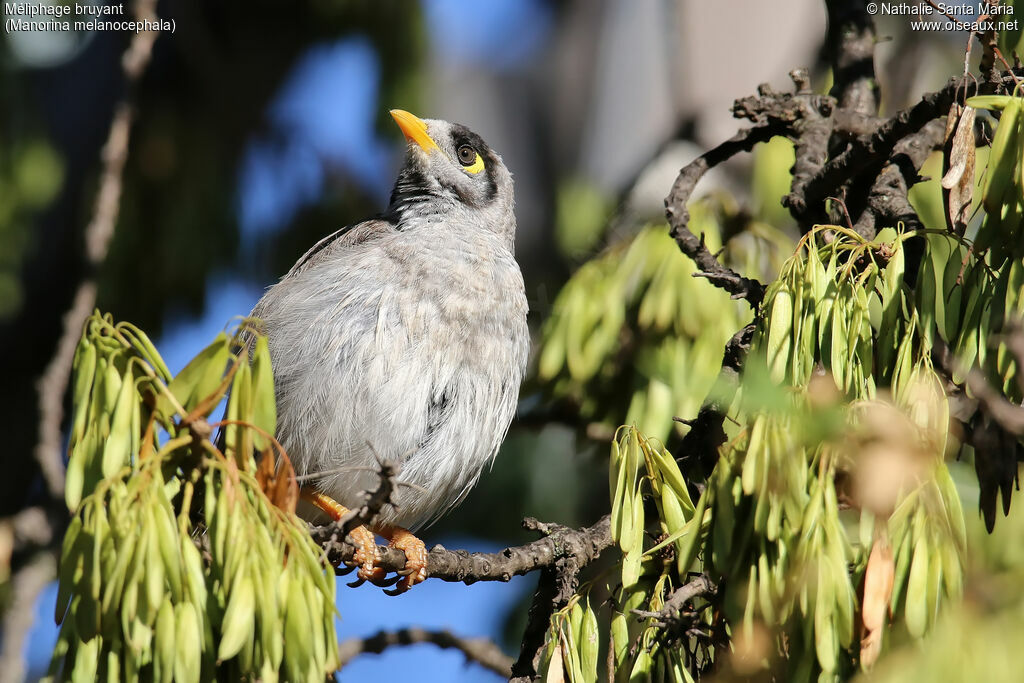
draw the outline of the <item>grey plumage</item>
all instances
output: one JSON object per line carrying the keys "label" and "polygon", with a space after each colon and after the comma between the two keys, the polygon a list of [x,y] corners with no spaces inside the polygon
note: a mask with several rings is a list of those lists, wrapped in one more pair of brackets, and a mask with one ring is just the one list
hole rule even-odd
{"label": "grey plumage", "polygon": [[[374,451],[384,459],[401,462],[400,480],[415,485],[398,487],[395,506],[382,511],[380,523],[414,529],[432,521],[462,499],[476,482],[483,467],[492,461],[513,417],[528,355],[527,305],[522,277],[513,255],[515,226],[511,177],[500,158],[468,129],[442,121],[426,120],[426,131],[438,147],[430,150],[411,143],[388,208],[382,216],[344,229],[316,244],[259,302],[251,313],[263,320],[269,340],[278,403],[278,435],[300,475],[336,471],[314,482],[315,487],[349,508],[361,503],[361,493],[376,486]],[[467,144],[481,156],[484,171],[469,173],[457,155]]]}

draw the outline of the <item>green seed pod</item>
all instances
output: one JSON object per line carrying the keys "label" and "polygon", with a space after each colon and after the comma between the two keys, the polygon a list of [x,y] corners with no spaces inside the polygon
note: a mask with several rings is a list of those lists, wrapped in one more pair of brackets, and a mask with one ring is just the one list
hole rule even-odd
{"label": "green seed pod", "polygon": [[176,628],[174,608],[169,599],[165,598],[162,602],[156,620],[154,635],[155,644],[154,655],[154,677],[156,681],[171,683],[174,679],[174,670],[176,646]]}
{"label": "green seed pod", "polygon": [[197,683],[201,680],[202,660],[202,650],[201,637],[203,631],[199,616],[193,604],[189,602],[184,602],[175,606],[176,642],[174,664],[174,678],[177,683]]}
{"label": "green seed pod", "polygon": [[[255,597],[252,579],[245,572],[240,572],[233,585],[228,597],[228,602],[221,625],[220,640],[217,651],[217,660],[223,661],[235,656],[241,649],[254,630]],[[308,634],[301,636],[305,639]]]}

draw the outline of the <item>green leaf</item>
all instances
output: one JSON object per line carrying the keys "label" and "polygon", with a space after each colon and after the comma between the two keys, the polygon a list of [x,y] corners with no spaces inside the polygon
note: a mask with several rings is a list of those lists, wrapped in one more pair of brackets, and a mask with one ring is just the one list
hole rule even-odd
{"label": "green leaf", "polygon": [[[181,406],[188,412],[201,401],[211,396],[220,384],[229,356],[229,340],[226,334],[222,332],[181,371],[169,384],[168,388]],[[167,416],[172,416],[177,412],[165,395],[160,395],[157,404],[157,410]]]}

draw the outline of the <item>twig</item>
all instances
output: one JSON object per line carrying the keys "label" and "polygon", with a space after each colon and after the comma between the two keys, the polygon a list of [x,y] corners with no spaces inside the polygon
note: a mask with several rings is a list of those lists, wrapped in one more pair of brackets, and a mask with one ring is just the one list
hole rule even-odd
{"label": "twig", "polygon": [[[80,284],[73,301],[63,320],[63,331],[54,355],[37,384],[40,420],[38,441],[34,454],[44,477],[50,496],[55,500],[63,500],[64,469],[61,451],[61,428],[64,414],[63,401],[71,372],[77,341],[86,320],[94,308],[97,290],[95,273],[105,259],[119,213],[123,171],[128,154],[128,144],[135,113],[131,100],[135,85],[149,62],[158,31],[143,31],[134,34],[122,60],[122,69],[128,94],[117,106],[102,153],[103,167],[93,216],[85,231],[88,276]],[[155,20],[156,0],[137,0],[134,12],[139,19]]]}
{"label": "twig", "polygon": [[[1005,431],[1016,436],[1024,436],[1024,408],[1012,403],[992,387],[983,372],[975,365],[966,372],[964,382],[983,410]],[[957,362],[949,348],[939,340],[934,340],[933,359],[950,377],[957,366]]]}
{"label": "twig", "polygon": [[35,604],[39,594],[57,575],[56,557],[49,553],[36,553],[34,557],[14,574],[10,582],[11,603],[7,607],[3,621],[3,640],[0,652],[0,683],[20,683],[25,677],[25,666],[23,656],[26,635],[33,625],[35,613]]}
{"label": "twig", "polygon": [[400,471],[400,466],[377,457],[379,485],[376,489],[366,495],[363,505],[350,511],[343,517],[332,525],[337,528],[338,536],[333,538],[344,538],[356,527],[364,525],[371,525],[381,510],[387,505],[392,503],[392,495],[396,486],[396,478]]}
{"label": "twig", "polygon": [[[519,657],[513,665],[511,683],[526,683],[535,679],[547,631],[553,612],[564,607],[577,590],[579,572],[599,555],[603,547],[611,546],[610,529],[610,518],[606,515],[590,530],[600,530],[602,548],[594,544],[588,548],[585,544],[578,549],[582,552],[569,552],[561,554],[553,563],[543,569],[529,610],[528,621],[521,642]],[[524,527],[539,531],[549,537],[572,531],[558,525],[545,524],[528,517],[524,522]]]}
{"label": "twig", "polygon": [[529,610],[527,624],[521,641],[519,657],[512,666],[510,683],[528,683],[534,680],[538,672],[539,660],[553,613],[561,607],[557,598],[558,570],[552,566],[542,570]]}
{"label": "twig", "polygon": [[380,654],[389,647],[409,645],[421,643],[430,643],[444,649],[456,649],[463,653],[469,662],[474,662],[507,679],[511,675],[512,658],[506,655],[495,643],[485,638],[463,639],[446,630],[432,631],[420,628],[406,628],[395,631],[380,631],[373,635],[365,638],[355,638],[343,641],[339,646],[339,668],[342,668],[353,659],[361,654]]}
{"label": "twig", "polygon": [[683,621],[682,616],[686,603],[698,597],[714,596],[717,592],[717,587],[706,575],[702,574],[688,583],[675,589],[660,611],[654,611],[632,610],[634,614],[644,618],[654,619],[653,624],[662,628],[671,628],[681,625]]}
{"label": "twig", "polygon": [[853,231],[854,227],[849,212],[843,199],[839,197],[832,197],[830,196],[825,198],[827,199],[836,202],[842,210],[843,215],[846,222],[846,227]]}
{"label": "twig", "polygon": [[692,259],[699,269],[697,275],[707,278],[712,284],[748,301],[753,309],[757,310],[764,293],[764,286],[755,280],[741,276],[723,265],[718,260],[706,247],[703,238],[696,235],[688,229],[690,215],[686,205],[697,183],[710,168],[741,152],[749,152],[759,142],[764,142],[786,130],[781,124],[768,123],[738,132],[730,139],[705,153],[690,163],[681,170],[665,202],[667,219],[671,228],[670,232],[684,253]]}
{"label": "twig", "polygon": [[[686,454],[678,460],[690,481],[702,481],[709,477],[718,459],[718,449],[727,439],[723,426],[728,408],[728,399],[714,398],[702,406],[696,418],[685,423],[691,428],[683,438],[680,452]],[[733,386],[737,385],[740,371],[751,343],[756,324],[752,322],[735,333],[725,346],[720,377]]]}

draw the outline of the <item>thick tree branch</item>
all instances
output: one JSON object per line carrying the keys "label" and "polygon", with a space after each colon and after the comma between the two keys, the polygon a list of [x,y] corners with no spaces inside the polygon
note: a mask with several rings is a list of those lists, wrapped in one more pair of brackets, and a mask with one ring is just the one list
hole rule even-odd
{"label": "thick tree branch", "polygon": [[869,239],[874,237],[879,227],[891,226],[903,221],[907,230],[918,230],[924,227],[908,199],[908,191],[919,179],[918,172],[933,150],[941,147],[944,134],[944,125],[942,119],[934,119],[918,132],[905,138],[897,144],[887,163],[872,185],[867,200],[867,206],[854,225],[854,230]]}
{"label": "thick tree branch", "polygon": [[828,34],[826,38],[829,60],[833,69],[833,85],[831,93],[836,99],[841,109],[852,111],[864,115],[873,115],[877,112],[880,94],[874,71],[873,57],[876,38],[873,23],[862,0],[826,0]]}
{"label": "thick tree branch", "polygon": [[360,654],[380,654],[389,647],[428,643],[435,645],[443,649],[456,649],[463,653],[468,661],[476,663],[507,679],[511,674],[512,658],[506,655],[495,643],[485,638],[463,639],[446,630],[434,631],[418,628],[406,628],[395,631],[380,631],[366,638],[355,638],[344,641],[339,645],[340,669]]}
{"label": "thick tree branch", "polygon": [[877,164],[880,159],[888,159],[895,147],[902,139],[919,131],[931,121],[944,116],[956,97],[958,89],[962,94],[964,86],[964,79],[952,79],[943,89],[926,95],[915,105],[898,113],[884,123],[870,135],[861,137],[849,145],[846,150],[831,159],[807,183],[804,194],[804,202],[807,210],[813,212],[815,207],[822,205],[826,197],[837,193],[838,188],[850,183],[852,179],[873,164]]}
{"label": "thick tree branch", "polygon": [[[799,134],[794,143],[795,158],[792,173],[791,192],[782,199],[782,204],[787,207],[798,222],[807,223],[808,207],[806,196],[806,186],[820,171],[828,156],[828,144],[832,134],[834,122],[830,112],[826,113],[823,108],[809,108],[807,115],[798,129]],[[811,226],[805,225],[805,231]]]}
{"label": "thick tree branch", "polygon": [[[537,662],[552,612],[565,605],[578,587],[578,572],[597,558],[603,550],[611,546],[610,518],[606,515],[589,528],[574,530],[559,525],[542,523],[529,517],[524,522],[524,527],[541,532],[545,537],[522,546],[506,549],[498,553],[469,553],[465,551],[449,551],[438,544],[428,553],[427,575],[447,581],[470,584],[481,580],[508,581],[514,576],[541,569],[542,573],[530,612],[530,619],[523,638],[520,657],[511,670],[516,680],[529,681],[536,675]],[[337,530],[334,524],[313,528],[313,538],[324,547],[330,561],[337,566],[352,561],[356,549],[349,539],[337,540]],[[405,569],[404,551],[379,546],[380,566],[391,573]]]}

